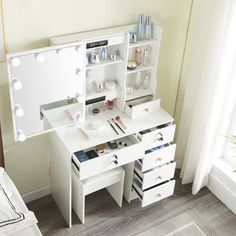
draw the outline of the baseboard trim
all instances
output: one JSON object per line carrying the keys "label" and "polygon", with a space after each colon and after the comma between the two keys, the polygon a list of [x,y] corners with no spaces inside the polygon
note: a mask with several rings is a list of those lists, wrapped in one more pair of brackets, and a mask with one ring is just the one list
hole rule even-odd
{"label": "baseboard trim", "polygon": [[27,193],[22,195],[23,201],[26,203],[28,203],[32,201],[40,198],[51,194],[51,189],[49,185],[47,186],[45,186],[32,191],[32,192]]}

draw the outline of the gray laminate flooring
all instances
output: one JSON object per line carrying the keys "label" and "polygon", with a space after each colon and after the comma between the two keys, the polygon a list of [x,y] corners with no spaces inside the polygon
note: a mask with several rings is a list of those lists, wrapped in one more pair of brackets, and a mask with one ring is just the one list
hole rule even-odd
{"label": "gray laminate flooring", "polygon": [[[175,192],[173,196],[158,203],[153,204],[145,208],[141,208],[139,199],[133,201],[129,204],[124,200],[122,209],[118,206],[106,190],[101,190],[86,197],[86,217],[84,226],[73,212],[73,226],[69,229],[59,211],[51,196],[48,196],[32,202],[28,204],[29,209],[34,212],[39,222],[39,227],[43,235],[73,236],[111,236],[115,235],[119,236],[136,235],[143,236],[147,235],[151,236],[174,235],[172,232],[178,231],[178,227],[182,225],[187,228],[192,225],[200,228],[205,235],[214,235],[231,236],[236,235],[236,216],[210,192],[207,188],[203,188],[197,195],[191,195],[191,185],[181,185],[180,180],[177,180]],[[181,233],[177,235],[185,235],[194,236],[194,233]]]}

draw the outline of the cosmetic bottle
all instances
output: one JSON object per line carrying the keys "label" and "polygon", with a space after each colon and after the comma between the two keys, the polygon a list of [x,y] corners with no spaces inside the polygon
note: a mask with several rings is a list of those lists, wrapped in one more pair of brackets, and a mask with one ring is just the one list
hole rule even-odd
{"label": "cosmetic bottle", "polygon": [[138,40],[143,40],[144,38],[144,26],[145,28],[144,21],[144,15],[142,14],[139,15],[138,26],[137,32],[138,34]]}
{"label": "cosmetic bottle", "polygon": [[142,85],[143,89],[148,89],[150,85],[150,74],[147,72],[146,72],[143,78],[143,80]]}
{"label": "cosmetic bottle", "polygon": [[151,16],[147,16],[146,18],[145,25],[145,39],[148,40],[152,38],[152,27]]}
{"label": "cosmetic bottle", "polygon": [[142,75],[140,71],[138,71],[136,75],[135,82],[135,89],[140,89],[142,81]]}
{"label": "cosmetic bottle", "polygon": [[137,47],[135,51],[135,62],[138,64],[136,65],[140,65],[142,61],[142,51],[141,47]]}
{"label": "cosmetic bottle", "polygon": [[142,62],[143,66],[147,66],[149,62],[149,49],[147,48],[145,48],[143,52],[143,58]]}
{"label": "cosmetic bottle", "polygon": [[108,52],[106,47],[102,47],[101,50],[101,60],[105,61],[106,60],[108,59]]}

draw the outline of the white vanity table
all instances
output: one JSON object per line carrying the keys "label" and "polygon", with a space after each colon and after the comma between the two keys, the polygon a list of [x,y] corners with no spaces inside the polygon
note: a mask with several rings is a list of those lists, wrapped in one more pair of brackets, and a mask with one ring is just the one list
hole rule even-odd
{"label": "white vanity table", "polygon": [[[24,62],[24,55],[29,55],[26,61],[35,60],[39,62],[34,65],[39,74],[41,69],[48,71],[45,81],[51,81],[51,75],[55,84],[49,82],[51,96],[47,96],[47,99],[34,99],[37,112],[35,119],[40,129],[26,132],[26,137],[32,136],[36,133],[42,133],[54,130],[50,135],[50,161],[51,193],[70,228],[72,206],[79,217],[76,199],[78,195],[77,183],[121,166],[125,170],[124,191],[124,197],[129,202],[135,198],[139,198],[143,207],[163,199],[173,194],[175,182],[173,178],[175,169],[174,157],[176,144],[172,144],[175,130],[174,119],[160,107],[160,100],[155,100],[156,82],[156,74],[161,35],[161,30],[159,26],[154,26],[153,39],[141,41],[134,44],[129,44],[129,31],[135,31],[135,25],[121,27],[58,37],[50,39],[52,46],[46,49],[41,49],[23,53],[8,55],[10,83],[16,77],[22,81],[23,85],[34,75],[34,71],[30,74],[28,66],[19,72],[12,62],[17,58]],[[127,145],[101,154],[97,157],[81,162],[77,159],[74,153],[80,151],[86,151],[113,140],[126,143]],[[19,99],[19,91],[15,91],[10,87],[16,141],[19,140],[19,130],[28,131],[24,127],[23,119],[16,116],[16,105],[20,104],[23,110],[29,102]],[[113,80],[117,83],[115,89],[98,92],[92,91],[86,93],[86,72],[90,70],[94,81],[104,82],[108,80]],[[95,64],[86,64],[82,62],[85,55],[100,49],[107,46],[109,55],[118,51],[116,60],[108,59]],[[145,65],[139,65],[135,70],[127,70],[127,63],[133,56],[134,51],[138,46],[142,49],[146,48],[150,51],[149,62]],[[150,80],[148,88],[135,88],[132,94],[127,94],[127,86],[134,80],[137,73],[148,74]],[[116,104],[112,110],[102,108],[100,113],[95,115],[91,114],[91,106],[107,100],[114,100]],[[128,128],[122,133],[116,134],[107,121],[118,116],[119,116]],[[78,106],[81,122],[72,124],[64,110],[73,106]],[[64,57],[64,59],[52,59],[60,62],[41,67],[44,62],[37,59],[37,55],[43,55],[46,64],[48,50],[51,57]],[[102,123],[102,127],[97,130],[89,129],[90,123],[97,119]],[[86,139],[80,128],[86,131],[90,138]],[[64,85],[66,80],[68,76],[68,83],[72,82],[71,86]],[[28,80],[23,79],[26,69]],[[56,83],[55,76],[61,77]],[[67,66],[63,68],[64,60]],[[56,93],[52,92],[55,86]]]}

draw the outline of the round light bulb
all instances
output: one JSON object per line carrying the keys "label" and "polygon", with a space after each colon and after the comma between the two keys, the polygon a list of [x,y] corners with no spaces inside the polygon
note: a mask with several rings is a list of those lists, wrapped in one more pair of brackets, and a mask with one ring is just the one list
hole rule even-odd
{"label": "round light bulb", "polygon": [[75,49],[78,53],[80,50],[80,45],[79,45],[75,47]]}
{"label": "round light bulb", "polygon": [[62,49],[57,49],[56,51],[57,55],[61,55],[62,53]]}
{"label": "round light bulb", "polygon": [[15,108],[15,112],[16,116],[21,117],[24,115],[24,112],[20,105],[16,105]]}
{"label": "round light bulb", "polygon": [[18,129],[17,132],[17,139],[22,142],[26,140],[26,137],[22,129]]}
{"label": "round light bulb", "polygon": [[76,71],[76,75],[78,76],[82,70],[79,68],[77,68]]}
{"label": "round light bulb", "polygon": [[11,65],[15,67],[18,67],[20,65],[20,61],[19,58],[12,58],[11,61]]}
{"label": "round light bulb", "polygon": [[75,98],[76,98],[79,103],[83,103],[85,99],[84,96],[80,95],[81,94],[76,94]]}
{"label": "round light bulb", "polygon": [[35,58],[37,62],[42,63],[45,59],[44,55],[40,54],[35,54]]}
{"label": "round light bulb", "polygon": [[22,88],[22,84],[18,77],[14,77],[12,80],[12,84],[14,89],[17,90],[21,90]]}

